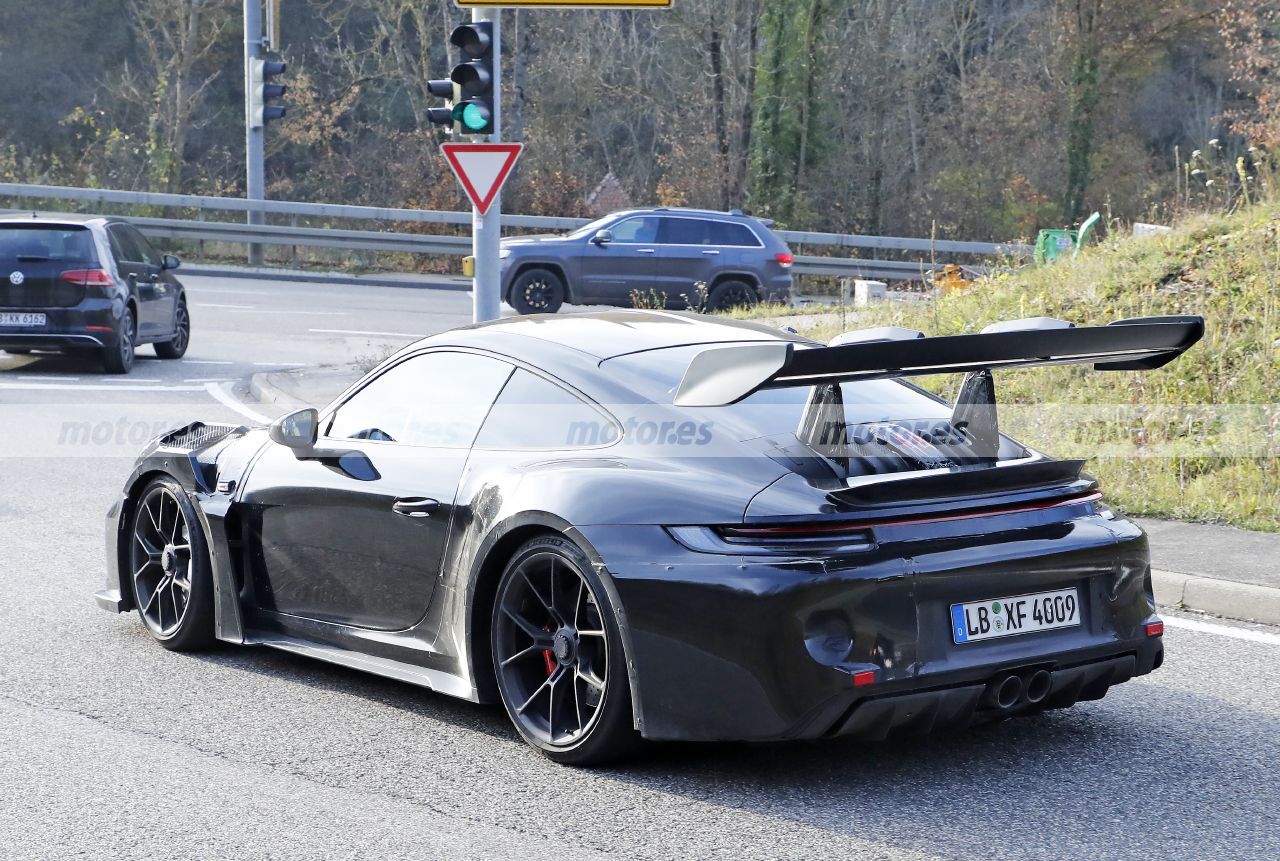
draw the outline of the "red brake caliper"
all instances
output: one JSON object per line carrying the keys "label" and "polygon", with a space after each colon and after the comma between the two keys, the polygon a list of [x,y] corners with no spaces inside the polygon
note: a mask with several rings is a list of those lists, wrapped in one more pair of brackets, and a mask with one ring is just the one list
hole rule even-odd
{"label": "red brake caliper", "polygon": [[[542,653],[548,677],[554,674],[556,666],[556,660],[552,650],[546,648]],[[543,631],[550,633],[551,629],[545,625]]]}

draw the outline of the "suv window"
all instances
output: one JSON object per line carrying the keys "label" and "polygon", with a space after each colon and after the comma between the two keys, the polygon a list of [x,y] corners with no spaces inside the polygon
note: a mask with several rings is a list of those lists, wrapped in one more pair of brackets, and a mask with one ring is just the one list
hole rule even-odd
{"label": "suv window", "polygon": [[746,225],[722,221],[713,221],[711,225],[711,243],[719,246],[742,247],[761,247],[761,243],[757,236]]}
{"label": "suv window", "polygon": [[632,244],[648,244],[657,242],[658,226],[658,219],[653,217],[637,217],[624,220],[611,228],[614,242]]}
{"label": "suv window", "polygon": [[488,416],[476,442],[476,448],[505,450],[586,448],[609,444],[619,438],[620,433],[615,423],[598,410],[556,384],[519,368],[507,384]]}
{"label": "suv window", "polygon": [[707,221],[689,218],[669,218],[662,218],[662,227],[660,238],[661,244],[674,245],[706,245],[711,244],[711,223]]}
{"label": "suv window", "polygon": [[512,366],[496,359],[469,353],[437,352],[411,358],[389,369],[354,395],[336,411],[326,434],[330,439],[362,439],[416,446],[447,448],[467,448],[471,445],[495,399],[512,373]]}

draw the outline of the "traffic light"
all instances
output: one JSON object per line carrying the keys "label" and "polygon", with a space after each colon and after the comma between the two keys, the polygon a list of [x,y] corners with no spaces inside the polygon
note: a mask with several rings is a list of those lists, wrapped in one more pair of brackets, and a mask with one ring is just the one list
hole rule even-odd
{"label": "traffic light", "polygon": [[287,67],[286,62],[273,60],[253,59],[250,65],[249,98],[249,120],[251,128],[263,128],[267,123],[284,118],[286,111],[286,106],[270,102],[284,96],[287,90],[286,85],[269,82],[274,78],[284,74]]}
{"label": "traffic light", "polygon": [[480,21],[461,25],[453,31],[450,42],[460,50],[461,62],[452,70],[450,80],[435,80],[427,82],[430,95],[448,99],[450,107],[430,109],[427,116],[432,124],[452,126],[455,133],[472,136],[484,136],[492,134],[495,128],[495,78],[492,22]]}

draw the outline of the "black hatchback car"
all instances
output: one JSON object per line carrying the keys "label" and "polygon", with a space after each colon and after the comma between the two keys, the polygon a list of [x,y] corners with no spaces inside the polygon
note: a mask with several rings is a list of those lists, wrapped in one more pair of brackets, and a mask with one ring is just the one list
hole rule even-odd
{"label": "black hatchback car", "polygon": [[160,254],[137,229],[123,220],[102,217],[82,218],[25,216],[0,219],[0,349],[18,354],[41,350],[94,352],[107,372],[121,374],[131,371],[137,344],[152,343],[159,358],[176,359],[185,354],[190,339],[190,318],[183,286],[171,273],[181,265],[177,257]]}

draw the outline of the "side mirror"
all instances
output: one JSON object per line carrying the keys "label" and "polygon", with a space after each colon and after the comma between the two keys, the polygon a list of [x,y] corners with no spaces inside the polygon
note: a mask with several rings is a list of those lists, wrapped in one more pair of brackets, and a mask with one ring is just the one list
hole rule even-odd
{"label": "side mirror", "polygon": [[275,421],[270,427],[270,438],[276,443],[297,451],[309,451],[315,447],[318,437],[318,411],[312,407],[288,414]]}
{"label": "side mirror", "polygon": [[168,254],[163,256],[161,270],[177,270],[181,265],[181,260],[176,256]]}
{"label": "side mirror", "polygon": [[600,229],[594,236],[591,241],[598,246],[603,246],[612,242],[614,238],[612,232],[606,229]]}

